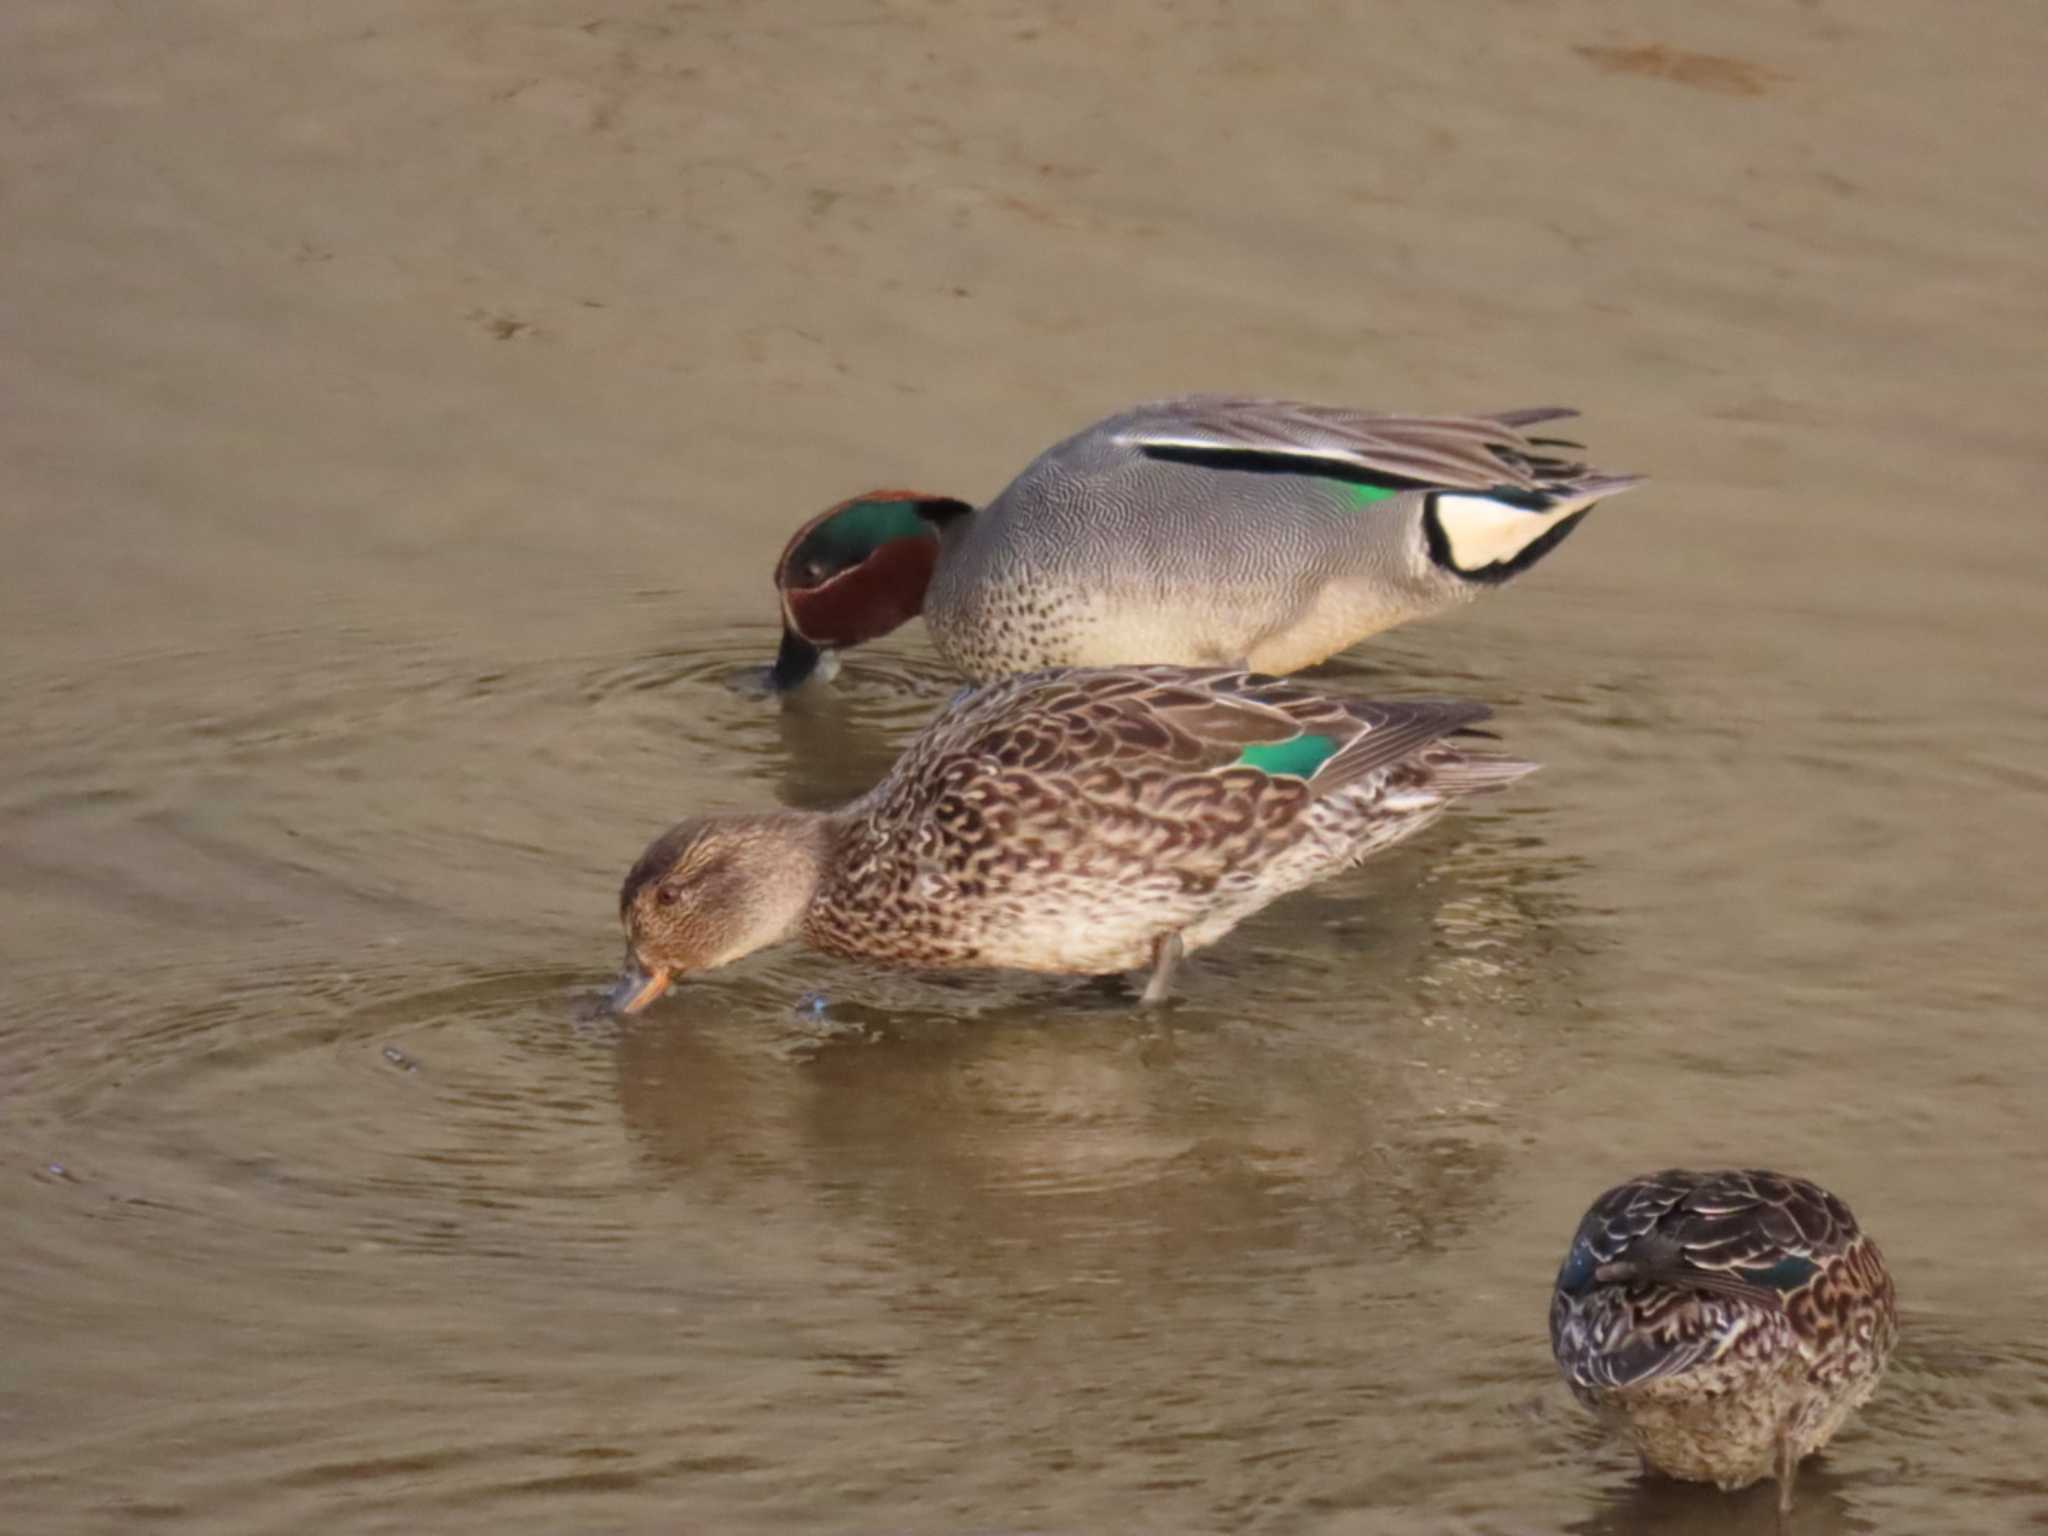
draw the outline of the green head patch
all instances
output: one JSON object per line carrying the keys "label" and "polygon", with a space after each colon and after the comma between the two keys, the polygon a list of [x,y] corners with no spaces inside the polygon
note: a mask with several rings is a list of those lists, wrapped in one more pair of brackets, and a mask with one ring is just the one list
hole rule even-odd
{"label": "green head patch", "polygon": [[826,511],[801,528],[786,547],[777,571],[777,584],[785,589],[819,587],[841,572],[863,561],[887,544],[902,539],[935,539],[938,519],[928,518],[920,509],[944,500],[910,493],[877,492],[852,499]]}
{"label": "green head patch", "polygon": [[779,684],[790,687],[814,669],[820,648],[844,648],[884,635],[919,613],[938,555],[939,527],[973,510],[965,502],[908,491],[879,491],[856,497],[818,515],[796,532],[786,547],[774,573],[785,621],[785,643],[775,671]]}

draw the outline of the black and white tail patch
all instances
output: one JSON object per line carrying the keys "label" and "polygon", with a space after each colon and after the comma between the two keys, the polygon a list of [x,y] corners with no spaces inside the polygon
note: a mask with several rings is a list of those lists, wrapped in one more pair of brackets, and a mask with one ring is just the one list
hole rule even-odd
{"label": "black and white tail patch", "polygon": [[1489,583],[1503,582],[1531,566],[1561,543],[1591,507],[1578,498],[1544,498],[1545,506],[1528,497],[1435,492],[1425,499],[1423,521],[1428,550],[1434,563],[1465,579]]}

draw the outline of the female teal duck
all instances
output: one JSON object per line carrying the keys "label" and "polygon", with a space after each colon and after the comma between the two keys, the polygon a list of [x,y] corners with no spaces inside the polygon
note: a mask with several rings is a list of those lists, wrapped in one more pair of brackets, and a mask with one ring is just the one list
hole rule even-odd
{"label": "female teal duck", "polygon": [[1468,751],[1450,741],[1489,712],[1462,702],[1366,702],[1243,672],[1154,667],[1040,671],[963,694],[917,736],[876,788],[834,813],[790,811],[705,816],[683,822],[654,841],[625,878],[619,905],[628,940],[627,972],[613,998],[628,1013],[650,1004],[672,981],[795,937],[834,954],[906,966],[1100,974],[1151,966],[1145,1002],[1163,1001],[1179,956],[1213,943],[1273,900],[1342,869],[1427,827],[1455,797],[1500,787],[1532,770],[1532,764]]}
{"label": "female teal duck", "polygon": [[1578,446],[1521,430],[1576,413],[1544,407],[1481,417],[1401,416],[1265,399],[1194,397],[1138,407],[1092,426],[1043,453],[986,507],[910,491],[873,491],[829,509],[796,531],[775,570],[786,628],[772,678],[786,688],[809,677],[825,653],[882,636],[921,612],[942,658],[979,681],[1039,668],[1154,663],[1236,666],[1288,674],[1389,627],[1460,604],[1526,570],[1559,544],[1599,499],[1638,484],[1638,476],[1598,474],[1564,452]]}
{"label": "female teal duck", "polygon": [[1883,1258],[1841,1200],[1806,1180],[1759,1170],[1709,1172],[1669,1170],[1626,1182],[1602,1195],[1585,1214],[1558,1275],[1549,1317],[1553,1352],[1574,1393],[1588,1404],[1618,1412],[1644,1461],[1669,1476],[1736,1489],[1776,1475],[1781,1509],[1789,1509],[1796,1464],[1829,1442],[1853,1410],[1870,1396],[1891,1354],[1897,1330],[1894,1288]]}

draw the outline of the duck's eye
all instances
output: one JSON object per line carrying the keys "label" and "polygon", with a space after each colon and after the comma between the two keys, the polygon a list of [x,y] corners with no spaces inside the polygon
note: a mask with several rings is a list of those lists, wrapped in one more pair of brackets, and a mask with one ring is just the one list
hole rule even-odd
{"label": "duck's eye", "polygon": [[665,907],[673,905],[680,899],[681,891],[678,885],[670,883],[661,885],[656,890],[656,899],[658,904]]}

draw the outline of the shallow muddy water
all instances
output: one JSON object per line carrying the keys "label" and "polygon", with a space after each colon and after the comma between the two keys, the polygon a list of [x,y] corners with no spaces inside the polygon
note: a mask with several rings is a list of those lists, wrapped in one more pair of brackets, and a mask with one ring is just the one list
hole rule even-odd
{"label": "shallow muddy water", "polygon": [[[1985,4],[1934,37],[1908,5],[1544,6],[689,6],[27,2],[0,20],[7,176],[0,678],[0,1524],[10,1531],[1121,1530],[1727,1532],[1772,1529],[1771,1499],[1646,1483],[1558,1385],[1544,1336],[1549,1284],[1579,1212],[1619,1177],[1670,1163],[1779,1165],[1837,1189],[1886,1248],[1905,1308],[1901,1353],[1876,1399],[1801,1483],[1794,1532],[2020,1530],[2048,1522],[2048,1164],[2040,997],[2048,990],[2048,717],[2042,597],[2039,7]],[[1334,687],[1488,700],[1507,748],[1545,771],[1363,869],[1275,907],[1193,962],[1166,1016],[1057,979],[893,975],[783,950],[693,983],[626,1023],[592,1007],[617,962],[616,883],[647,836],[687,811],[836,801],[868,786],[955,685],[913,630],[786,707],[742,686],[774,648],[769,568],[787,530],[826,501],[876,483],[986,496],[1045,442],[1131,399],[1225,387],[1421,410],[1575,402],[1595,463],[1652,474],[1510,591],[1320,668]]]}

